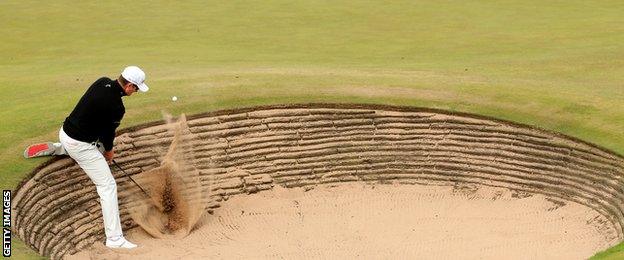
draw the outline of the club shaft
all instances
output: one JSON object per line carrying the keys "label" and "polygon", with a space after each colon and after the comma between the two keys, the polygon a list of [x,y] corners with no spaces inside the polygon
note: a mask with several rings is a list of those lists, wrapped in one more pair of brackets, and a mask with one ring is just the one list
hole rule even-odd
{"label": "club shaft", "polygon": [[139,187],[146,196],[151,197],[134,179],[127,174],[115,160],[112,160],[113,164],[126,176],[134,183]]}

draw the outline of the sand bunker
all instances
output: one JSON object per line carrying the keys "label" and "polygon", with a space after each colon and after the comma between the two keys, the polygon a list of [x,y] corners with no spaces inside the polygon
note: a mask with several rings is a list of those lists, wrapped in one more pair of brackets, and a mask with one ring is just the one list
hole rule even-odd
{"label": "sand bunker", "polygon": [[80,253],[67,259],[218,259],[261,258],[297,259],[301,258],[334,259],[372,258],[377,259],[407,258],[418,259],[584,259],[613,242],[615,231],[605,218],[593,210],[578,204],[551,200],[541,195],[525,196],[506,189],[486,188],[471,190],[449,187],[436,187],[416,185],[380,185],[343,184],[333,187],[322,186],[307,192],[302,189],[289,189],[279,188],[249,196],[239,196],[226,201],[214,215],[204,218],[201,227],[183,239],[165,241],[153,238],[138,229],[128,235],[142,247],[135,251],[108,250],[102,245]]}
{"label": "sand bunker", "polygon": [[[117,161],[152,193],[149,199],[123,174],[113,169],[118,185],[122,223],[129,236],[143,247],[131,253],[138,258],[193,258],[200,257],[233,258],[379,257],[460,258],[480,257],[487,258],[583,258],[624,239],[624,158],[600,147],[563,135],[509,122],[473,115],[421,108],[368,105],[303,104],[223,110],[188,117],[186,140],[177,144],[175,132],[166,121],[152,123],[121,131],[115,141]],[[98,251],[104,240],[101,212],[95,187],[76,164],[68,158],[55,158],[39,166],[16,189],[13,200],[15,233],[28,245],[43,255],[57,259],[94,247],[93,255],[106,255],[111,252]],[[147,206],[151,203],[164,206],[163,213]],[[169,151],[184,151],[168,157],[181,159],[165,160]]]}

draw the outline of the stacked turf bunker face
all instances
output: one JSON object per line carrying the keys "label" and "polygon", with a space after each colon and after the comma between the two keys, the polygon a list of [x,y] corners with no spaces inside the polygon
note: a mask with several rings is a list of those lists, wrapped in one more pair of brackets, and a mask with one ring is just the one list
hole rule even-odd
{"label": "stacked turf bunker face", "polygon": [[[369,105],[306,104],[258,107],[213,112],[189,117],[187,124],[191,135],[184,143],[188,153],[192,153],[185,166],[198,174],[188,176],[200,186],[203,195],[193,197],[208,214],[217,209],[222,201],[234,196],[272,189],[276,186],[310,188],[341,182],[359,182],[440,185],[474,188],[486,186],[507,188],[521,194],[540,194],[561,202],[576,202],[597,211],[608,219],[611,233],[604,235],[615,240],[623,239],[624,171],[624,158],[606,150],[567,136],[495,119],[431,109]],[[95,188],[70,158],[54,158],[34,170],[17,188],[14,199],[15,225],[19,237],[43,255],[59,258],[85,248],[103,237],[100,209]],[[146,183],[145,173],[165,169],[164,177],[174,171],[162,156],[169,151],[176,134],[167,122],[154,122],[121,131],[116,139],[117,161],[125,167],[128,173]],[[120,173],[114,172],[118,185],[122,223],[126,229],[137,225],[132,216],[134,209],[146,199],[138,188]]]}

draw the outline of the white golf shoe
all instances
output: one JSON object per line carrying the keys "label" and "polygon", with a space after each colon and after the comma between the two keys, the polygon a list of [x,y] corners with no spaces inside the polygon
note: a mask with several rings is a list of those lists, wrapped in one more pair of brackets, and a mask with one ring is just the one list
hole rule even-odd
{"label": "white golf shoe", "polygon": [[106,246],[110,248],[119,248],[130,249],[135,248],[138,246],[137,245],[130,242],[123,237],[120,237],[114,240],[110,238],[107,238],[106,242]]}
{"label": "white golf shoe", "polygon": [[[23,154],[25,158],[30,158],[46,156],[61,155],[68,155],[61,143],[44,142],[46,143],[33,144],[28,147]],[[103,146],[102,148],[101,150],[103,150]]]}
{"label": "white golf shoe", "polygon": [[25,158],[32,158],[37,157],[54,155],[55,149],[55,145],[51,142],[46,142],[44,143],[34,144],[27,147],[23,154]]}

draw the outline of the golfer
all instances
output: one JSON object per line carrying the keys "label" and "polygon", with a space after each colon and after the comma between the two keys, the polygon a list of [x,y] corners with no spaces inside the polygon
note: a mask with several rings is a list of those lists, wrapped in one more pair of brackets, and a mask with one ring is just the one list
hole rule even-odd
{"label": "golfer", "polygon": [[23,155],[27,158],[50,155],[68,155],[76,161],[95,185],[100,200],[106,237],[106,247],[134,249],[136,245],[126,240],[123,235],[121,225],[118,206],[117,186],[107,162],[111,162],[114,157],[113,144],[116,129],[120,124],[125,112],[125,108],[122,101],[122,96],[130,96],[137,91],[147,92],[149,88],[145,83],[145,73],[139,68],[135,66],[130,66],[125,68],[119,77],[115,80],[105,77],[100,78],[91,85],[70,114],[65,120],[63,125],[59,132],[60,143],[46,143],[29,146]]}

